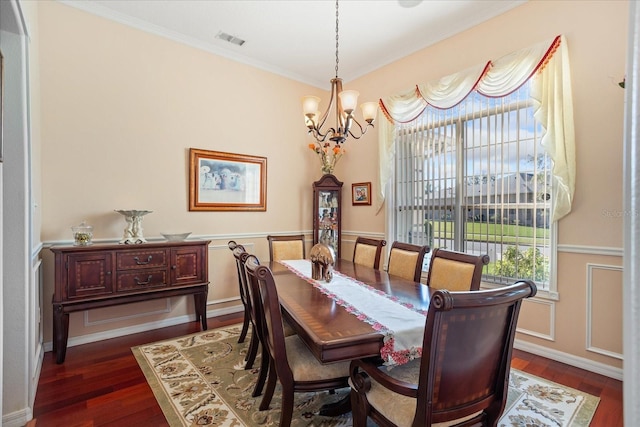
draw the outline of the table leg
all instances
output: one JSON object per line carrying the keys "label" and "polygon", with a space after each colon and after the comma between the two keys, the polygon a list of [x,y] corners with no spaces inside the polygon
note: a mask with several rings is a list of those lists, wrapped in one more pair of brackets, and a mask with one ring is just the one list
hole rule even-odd
{"label": "table leg", "polygon": [[54,304],[53,309],[53,347],[56,359],[56,363],[59,364],[63,363],[65,359],[68,340],[69,318],[69,314],[65,312],[63,306],[58,304]]}
{"label": "table leg", "polygon": [[196,315],[196,321],[201,321],[202,330],[207,330],[208,327],[207,322],[207,309],[206,311],[207,304],[207,300],[208,290],[204,290],[202,293],[198,293],[194,294],[194,299]]}

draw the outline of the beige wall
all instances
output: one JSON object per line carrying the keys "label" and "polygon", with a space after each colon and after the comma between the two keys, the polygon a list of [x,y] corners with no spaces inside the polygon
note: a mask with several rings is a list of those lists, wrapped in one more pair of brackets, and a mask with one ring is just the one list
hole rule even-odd
{"label": "beige wall", "polygon": [[[148,239],[159,238],[162,231],[190,231],[196,236],[213,239],[210,252],[211,308],[215,310],[216,302],[237,295],[231,254],[225,245],[229,239],[247,236],[256,241],[256,252],[263,257],[267,254],[265,235],[269,232],[298,232],[311,228],[311,182],[321,176],[319,165],[304,143],[306,135],[302,120],[300,100],[304,94],[326,95],[323,91],[175,42],[110,21],[56,2],[38,2],[39,21],[42,158],[42,240],[45,244],[71,242],[71,226],[85,220],[94,227],[95,241],[120,239],[126,222],[114,209],[144,209],[154,211],[143,219],[144,234]],[[188,151],[190,147],[267,157],[267,212],[188,212]],[[193,312],[191,302],[178,298],[158,313],[157,302],[71,314],[70,338],[73,344],[73,337],[162,320]],[[44,301],[51,301],[53,270],[51,252],[44,250]],[[51,306],[45,303],[45,342],[51,338]],[[114,319],[94,323],[94,316],[104,317],[106,312]],[[237,300],[221,306],[240,304]]]}
{"label": "beige wall", "polygon": [[[85,219],[93,225],[96,239],[119,237],[126,223],[113,209],[146,209],[154,212],[144,218],[145,236],[156,236],[165,229],[191,231],[195,234],[210,234],[264,231],[266,223],[272,231],[298,230],[306,226],[312,210],[306,202],[291,210],[291,201],[308,201],[314,161],[301,142],[305,136],[301,115],[300,99],[303,94],[314,90],[308,86],[77,10],[56,2],[40,2],[43,159],[43,241],[70,239],[70,227]],[[190,147],[268,157],[268,211],[263,213],[188,212],[188,151]]]}
{"label": "beige wall", "polygon": [[[270,232],[308,232],[311,227],[311,183],[320,177],[319,162],[308,149],[300,111],[300,97],[311,92],[327,98],[326,92],[53,2],[39,2],[42,169],[42,240],[50,243],[70,240],[70,227],[85,219],[94,226],[96,239],[118,240],[125,222],[113,209],[153,209],[143,222],[146,237],[156,237],[166,229],[192,231],[194,235],[212,239],[210,254],[210,310],[238,303],[215,303],[236,296],[233,260],[225,244],[232,237],[246,244],[260,256],[268,256],[265,235]],[[619,369],[622,363],[615,355],[621,341],[618,319],[610,313],[621,313],[621,301],[616,297],[592,310],[587,308],[590,297],[602,298],[610,287],[615,295],[622,282],[612,269],[594,269],[590,265],[620,266],[622,241],[621,190],[623,91],[616,84],[624,75],[628,1],[531,1],[488,22],[344,85],[361,91],[361,100],[378,99],[562,34],[567,37],[573,76],[577,155],[577,183],[573,212],[559,223],[558,301],[539,300],[524,307],[519,339],[534,350],[546,349],[560,357],[573,357],[578,361]],[[188,147],[264,156],[268,158],[268,210],[260,213],[188,212]],[[377,135],[375,130],[358,141],[350,141],[335,173],[344,183],[343,257],[350,258],[354,234],[384,234],[384,210],[376,215],[375,206],[350,206],[351,183],[369,181],[377,185]],[[157,302],[71,315],[71,338],[167,319],[190,312],[190,301],[175,300],[168,305]],[[52,269],[50,256],[45,249],[45,301],[50,301]],[[50,324],[45,323],[45,340],[50,340]],[[602,347],[614,356],[593,351]],[[45,322],[50,322],[50,312],[45,312]]]}

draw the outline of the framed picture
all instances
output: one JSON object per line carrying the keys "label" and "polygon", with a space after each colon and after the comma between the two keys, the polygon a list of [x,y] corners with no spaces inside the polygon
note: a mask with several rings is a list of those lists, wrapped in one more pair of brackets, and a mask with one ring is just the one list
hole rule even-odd
{"label": "framed picture", "polygon": [[190,148],[190,182],[189,211],[266,211],[266,176],[267,158],[262,157],[205,150]]}
{"label": "framed picture", "polygon": [[366,182],[364,183],[356,183],[352,184],[352,205],[371,205],[371,182]]}

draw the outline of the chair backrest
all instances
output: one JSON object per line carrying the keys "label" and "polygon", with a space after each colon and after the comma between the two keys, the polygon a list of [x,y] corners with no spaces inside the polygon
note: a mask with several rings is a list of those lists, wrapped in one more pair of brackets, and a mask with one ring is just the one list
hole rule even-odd
{"label": "chair backrest", "polygon": [[521,281],[511,285],[496,289],[464,292],[436,291],[431,297],[426,322],[418,387],[416,417],[412,425],[421,426],[465,417],[484,410],[489,422],[485,425],[495,425],[505,407],[508,390],[509,373],[516,327],[522,300],[535,295],[538,290],[532,281]]}
{"label": "chair backrest", "polygon": [[244,283],[246,287],[245,290],[247,298],[249,312],[255,329],[254,330],[258,337],[260,343],[261,343],[264,335],[264,316],[261,303],[258,295],[252,284],[252,279],[247,270],[247,261],[250,257],[252,260],[252,264],[257,266],[260,265],[258,258],[254,255],[245,252],[241,255],[242,269],[245,279]]}
{"label": "chair backrest", "polygon": [[269,243],[270,260],[273,261],[285,260],[306,259],[306,252],[304,239],[304,235],[300,234],[298,235],[287,235],[273,236],[271,235],[267,236]]}
{"label": "chair backrest", "polygon": [[386,244],[386,240],[373,239],[361,237],[357,237],[354,248],[353,261],[354,263],[371,267],[375,269],[379,269],[379,267],[382,249]]}
{"label": "chair backrest", "polygon": [[429,245],[421,246],[396,241],[391,245],[387,270],[389,274],[399,276],[411,281],[420,282],[424,257],[429,250]]}
{"label": "chair backrest", "polygon": [[479,290],[483,266],[488,264],[490,260],[488,255],[473,255],[460,252],[452,251],[437,248],[432,250],[430,264],[427,279],[427,285],[434,289],[446,289],[452,291],[460,291]]}
{"label": "chair backrest", "polygon": [[255,310],[259,317],[257,327],[260,326],[263,339],[262,343],[267,346],[268,351],[272,358],[276,368],[276,372],[281,382],[293,383],[294,377],[288,362],[286,349],[282,315],[277,291],[273,274],[267,266],[260,265],[258,259],[253,255],[249,255],[245,262],[246,271]]}
{"label": "chair backrest", "polygon": [[248,303],[248,296],[246,293],[246,278],[244,264],[241,258],[241,255],[246,253],[244,246],[238,244],[234,241],[229,241],[228,245],[232,252],[236,262],[237,271],[238,277],[239,291],[242,303],[246,308]]}

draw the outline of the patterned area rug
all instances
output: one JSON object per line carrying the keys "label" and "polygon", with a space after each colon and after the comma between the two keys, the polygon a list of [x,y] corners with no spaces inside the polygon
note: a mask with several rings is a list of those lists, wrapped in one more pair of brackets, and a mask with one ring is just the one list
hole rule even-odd
{"label": "patterned area rug", "polygon": [[[280,414],[280,385],[278,385],[269,410],[258,411],[261,397],[255,398],[251,396],[258,373],[259,357],[251,370],[244,370],[244,361],[249,341],[248,337],[242,345],[237,343],[241,324],[132,348],[134,354],[168,421],[171,426],[278,426]],[[510,378],[509,397],[505,413],[498,425],[502,427],[513,426],[565,426],[580,427],[589,425],[599,401],[597,397],[512,369]],[[350,390],[344,389],[332,394],[326,393],[296,393],[295,407],[291,426],[306,427],[351,426],[351,417],[349,413],[339,417],[325,417],[318,415],[319,408],[326,403],[340,399]]]}

